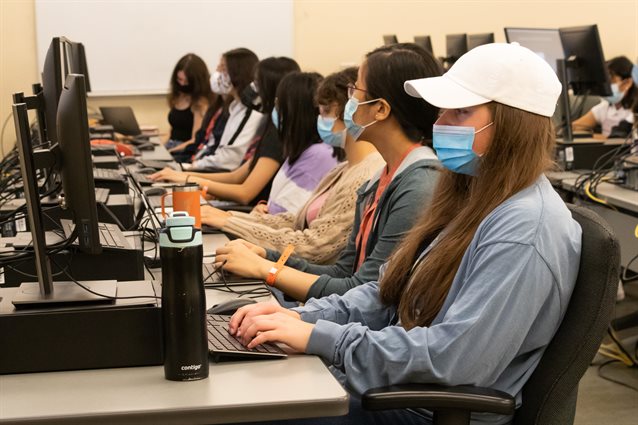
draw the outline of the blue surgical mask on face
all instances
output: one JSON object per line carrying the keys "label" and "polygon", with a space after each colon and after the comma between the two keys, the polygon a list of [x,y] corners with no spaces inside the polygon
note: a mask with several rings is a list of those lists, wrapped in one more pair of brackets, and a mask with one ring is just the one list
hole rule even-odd
{"label": "blue surgical mask on face", "polygon": [[271,116],[272,121],[276,129],[277,128],[279,131],[279,118],[277,109],[276,107],[272,109]]}
{"label": "blue surgical mask on face", "polygon": [[493,121],[480,129],[475,131],[474,127],[461,126],[433,125],[433,146],[436,151],[437,156],[443,166],[453,172],[475,176],[476,174],[480,157],[472,150],[474,135],[493,125]]}
{"label": "blue surgical mask on face", "polygon": [[353,117],[359,105],[361,105],[379,101],[381,99],[375,99],[363,102],[359,102],[357,98],[351,97],[348,101],[345,106],[344,115],[344,121],[346,128],[348,132],[353,138],[356,141],[366,128],[376,123],[377,120],[372,121],[372,122],[362,126],[353,122]]}
{"label": "blue surgical mask on face", "polygon": [[338,133],[333,133],[332,129],[337,118],[331,117],[323,117],[322,115],[318,115],[317,122],[317,129],[320,136],[323,142],[331,146],[341,148],[345,148],[346,130],[344,130]]}
{"label": "blue surgical mask on face", "polygon": [[624,95],[624,93],[620,91],[619,87],[617,83],[612,83],[611,86],[612,91],[612,95],[610,96],[605,97],[605,101],[606,99],[608,101],[610,105],[614,105],[618,103],[623,99]]}

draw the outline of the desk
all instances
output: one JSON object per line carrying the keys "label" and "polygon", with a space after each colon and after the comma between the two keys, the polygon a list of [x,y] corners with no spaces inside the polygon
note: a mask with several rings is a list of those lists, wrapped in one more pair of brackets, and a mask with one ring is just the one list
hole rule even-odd
{"label": "desk", "polygon": [[139,153],[141,153],[140,159],[144,160],[148,160],[165,161],[170,162],[174,160],[172,156],[164,146],[159,142],[159,138],[158,138],[152,142],[155,144],[155,149],[151,151],[152,150],[143,150]]}
{"label": "desk", "polygon": [[162,366],[0,376],[0,423],[7,424],[21,423],[80,424],[91,423],[166,424],[208,423],[212,424],[261,420],[343,415],[348,412],[348,395],[332,376],[317,356],[294,355],[284,360],[222,363],[211,363],[209,378],[201,381],[185,382],[166,381]]}
{"label": "desk", "polygon": [[[0,424],[86,424],[118,423],[137,424],[178,424],[205,423],[209,424],[340,415],[347,414],[349,396],[317,356],[292,354],[288,359],[211,363],[209,379],[190,382],[173,382],[164,379],[163,367],[159,366],[9,375],[0,376]],[[204,235],[205,252],[212,252],[227,240],[223,234]],[[235,295],[208,289],[206,294],[208,308]]]}

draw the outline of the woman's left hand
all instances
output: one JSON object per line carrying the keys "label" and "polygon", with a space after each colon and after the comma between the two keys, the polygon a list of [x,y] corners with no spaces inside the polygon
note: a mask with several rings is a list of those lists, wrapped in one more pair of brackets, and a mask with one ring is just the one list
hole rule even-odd
{"label": "woman's left hand", "polygon": [[277,312],[276,313],[245,318],[241,327],[242,330],[240,338],[243,344],[249,348],[253,348],[258,345],[268,342],[280,342],[289,346],[299,352],[305,352],[307,348],[308,342],[313,329],[314,325],[293,317],[285,313]]}

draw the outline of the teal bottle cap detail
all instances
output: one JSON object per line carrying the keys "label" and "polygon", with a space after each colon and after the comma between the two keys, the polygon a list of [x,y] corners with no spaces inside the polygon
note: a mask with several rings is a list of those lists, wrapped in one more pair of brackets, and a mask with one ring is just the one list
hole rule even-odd
{"label": "teal bottle cap detail", "polygon": [[202,245],[202,235],[200,230],[194,227],[195,221],[194,217],[189,216],[188,213],[178,211],[170,214],[166,221],[166,228],[161,230],[160,235],[160,247],[167,247],[181,248]]}

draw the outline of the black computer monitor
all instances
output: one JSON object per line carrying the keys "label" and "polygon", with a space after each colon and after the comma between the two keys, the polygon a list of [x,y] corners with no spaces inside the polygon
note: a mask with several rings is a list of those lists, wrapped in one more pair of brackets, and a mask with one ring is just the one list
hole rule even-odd
{"label": "black computer monitor", "polygon": [[63,56],[64,50],[61,44],[60,37],[54,37],[50,44],[46,55],[42,73],[42,82],[44,99],[45,115],[45,134],[48,140],[52,143],[57,143],[57,132],[56,128],[57,110],[58,102],[66,74],[64,71],[64,64],[66,60]]}
{"label": "black computer monitor", "polygon": [[71,42],[69,48],[70,46],[70,50],[69,61],[71,66],[69,72],[75,74],[80,74],[85,76],[86,93],[91,92],[91,88],[86,55],[85,49],[83,44],[78,42]]}
{"label": "black computer monitor", "polygon": [[59,100],[57,115],[58,143],[60,147],[62,162],[59,166],[64,194],[64,203],[71,212],[78,235],[79,249],[84,252],[95,254],[101,253],[101,246],[99,240],[99,234],[89,134],[86,98],[85,77],[78,74],[69,74]]}
{"label": "black computer monitor", "polygon": [[611,96],[610,78],[605,61],[597,25],[576,27],[560,28],[559,32],[563,48],[566,63],[568,84],[576,95]]}
{"label": "black computer monitor", "polygon": [[526,28],[504,28],[507,43],[515,42],[531,50],[548,63],[556,73],[557,60],[565,58],[560,35],[558,29]]}
{"label": "black computer monitor", "polygon": [[450,34],[446,36],[446,62],[451,65],[452,64],[468,51],[468,41],[467,34]]}
{"label": "black computer monitor", "polygon": [[415,44],[416,44],[422,47],[428,51],[433,54],[433,49],[432,45],[431,38],[428,34],[424,36],[415,36],[414,39]]}
{"label": "black computer monitor", "polygon": [[396,35],[383,35],[383,41],[385,46],[396,44],[398,43],[398,39]]}
{"label": "black computer monitor", "polygon": [[482,33],[480,34],[472,34],[468,36],[468,50],[470,50],[481,45],[487,44],[494,43],[495,39],[494,37],[494,33]]}

